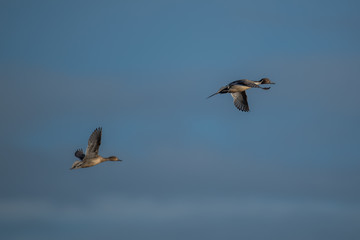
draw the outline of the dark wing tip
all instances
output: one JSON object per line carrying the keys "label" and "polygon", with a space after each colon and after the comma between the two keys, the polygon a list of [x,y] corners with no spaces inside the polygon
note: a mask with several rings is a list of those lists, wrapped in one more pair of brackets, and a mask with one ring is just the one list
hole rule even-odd
{"label": "dark wing tip", "polygon": [[90,138],[94,136],[101,136],[102,132],[102,127],[99,127],[95,129],[92,133],[90,137]]}
{"label": "dark wing tip", "polygon": [[102,127],[98,127],[93,131],[96,132],[102,132]]}
{"label": "dark wing tip", "polygon": [[240,105],[235,105],[235,106],[239,111],[248,112],[250,111],[248,106]]}
{"label": "dark wing tip", "polygon": [[75,153],[75,156],[81,160],[83,160],[85,156],[85,154],[84,154],[82,149],[77,149]]}

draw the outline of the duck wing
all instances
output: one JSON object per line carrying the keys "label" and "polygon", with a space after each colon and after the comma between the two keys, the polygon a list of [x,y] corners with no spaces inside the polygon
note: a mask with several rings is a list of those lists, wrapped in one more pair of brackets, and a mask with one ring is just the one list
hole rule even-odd
{"label": "duck wing", "polygon": [[84,154],[82,149],[77,149],[75,153],[75,156],[81,160],[83,160],[85,156],[85,154]]}
{"label": "duck wing", "polygon": [[257,84],[253,81],[246,79],[241,79],[243,80],[238,80],[230,83],[229,85],[231,86],[235,85],[239,85],[246,86],[252,88],[263,88],[257,85],[259,84]]}
{"label": "duck wing", "polygon": [[241,91],[243,92],[239,92],[231,93],[231,95],[233,98],[235,107],[240,110],[246,112],[250,111],[249,110],[249,108],[247,100],[247,96],[245,91]]}
{"label": "duck wing", "polygon": [[94,157],[98,156],[99,148],[99,147],[101,143],[102,128],[100,127],[95,129],[89,138],[88,143],[88,144],[85,155],[87,156],[85,157]]}

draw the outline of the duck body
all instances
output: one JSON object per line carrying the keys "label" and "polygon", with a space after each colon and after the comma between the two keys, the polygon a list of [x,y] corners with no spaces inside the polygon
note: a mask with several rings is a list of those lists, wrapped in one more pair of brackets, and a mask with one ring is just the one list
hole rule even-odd
{"label": "duck body", "polygon": [[229,93],[241,92],[247,90],[251,88],[250,86],[246,85],[242,82],[244,80],[237,80],[239,81],[235,81],[229,84]]}
{"label": "duck body", "polygon": [[115,156],[111,156],[107,158],[102,157],[98,153],[101,142],[102,128],[96,128],[92,134],[91,135],[88,141],[88,145],[85,154],[84,153],[82,149],[80,149],[76,150],[75,155],[76,157],[80,159],[80,162],[79,160],[75,161],[70,169],[86,168],[94,166],[99,164],[105,161],[122,161]]}
{"label": "duck body", "polygon": [[82,168],[84,168],[94,166],[101,163],[102,162],[106,161],[105,160],[103,157],[99,156],[97,156],[97,157],[85,159],[83,161]]}

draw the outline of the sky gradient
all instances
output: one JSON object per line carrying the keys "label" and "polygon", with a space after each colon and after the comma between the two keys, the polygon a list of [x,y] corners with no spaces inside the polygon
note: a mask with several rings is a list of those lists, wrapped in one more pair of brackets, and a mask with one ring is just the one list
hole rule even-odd
{"label": "sky gradient", "polygon": [[[32,239],[174,239],[243,239],[310,240],[360,239],[360,164],[359,159],[360,127],[359,90],[360,36],[359,1],[89,1],[34,1],[0,1],[0,132],[1,167],[0,172],[0,238],[9,240]],[[267,76],[275,83],[268,92],[253,88],[247,91],[250,113],[240,112],[235,108],[229,95],[205,98],[233,80],[245,78],[257,80]],[[123,162],[107,162],[91,168],[69,171],[77,148],[85,148],[91,132],[98,126],[104,127],[100,155],[117,155]]]}

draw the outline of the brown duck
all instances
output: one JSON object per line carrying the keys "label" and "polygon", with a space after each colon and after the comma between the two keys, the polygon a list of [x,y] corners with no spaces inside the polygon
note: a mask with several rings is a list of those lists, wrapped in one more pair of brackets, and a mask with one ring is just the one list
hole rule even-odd
{"label": "brown duck", "polygon": [[82,149],[80,149],[76,150],[75,155],[76,157],[80,159],[80,162],[79,160],[75,161],[70,169],[70,170],[80,168],[85,168],[94,166],[105,161],[122,161],[115,156],[111,156],[107,158],[101,157],[103,156],[98,155],[99,149],[101,142],[102,128],[100,127],[94,130],[90,137],[89,136],[88,145],[85,154],[84,154]]}

